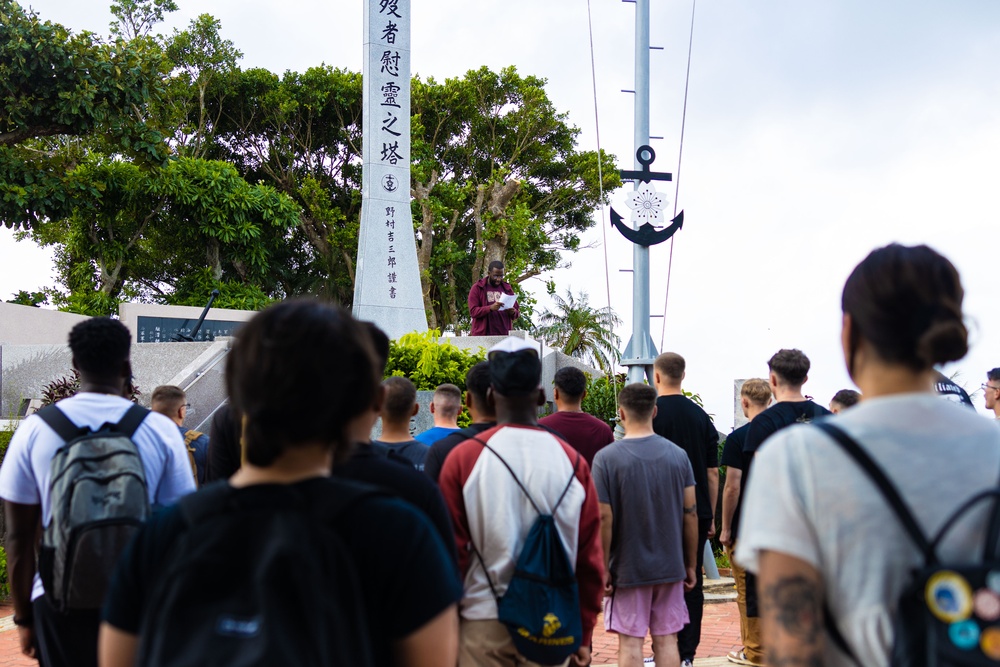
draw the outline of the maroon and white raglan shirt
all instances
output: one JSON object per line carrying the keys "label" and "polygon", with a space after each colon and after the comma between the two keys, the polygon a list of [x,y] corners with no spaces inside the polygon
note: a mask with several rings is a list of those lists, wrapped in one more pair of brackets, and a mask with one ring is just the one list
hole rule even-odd
{"label": "maroon and white raglan shirt", "polygon": [[[439,479],[440,487],[453,520],[464,588],[460,611],[462,618],[469,620],[497,620],[497,606],[482,566],[471,549],[470,539],[481,555],[498,595],[503,595],[513,575],[517,559],[528,533],[538,514],[502,461],[476,440],[468,440],[453,450],[445,460]],[[599,506],[589,467],[581,455],[574,474],[578,453],[568,444],[544,429],[532,426],[500,425],[482,432],[477,437],[486,442],[509,464],[542,512],[549,514],[573,475],[575,478],[555,514],[556,524],[578,581],[584,646],[589,644],[603,598],[604,561],[600,535]]]}

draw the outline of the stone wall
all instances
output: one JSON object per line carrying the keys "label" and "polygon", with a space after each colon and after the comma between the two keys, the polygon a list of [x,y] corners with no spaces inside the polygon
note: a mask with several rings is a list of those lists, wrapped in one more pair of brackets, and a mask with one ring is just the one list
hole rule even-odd
{"label": "stone wall", "polygon": [[86,316],[22,305],[0,302],[0,345],[12,344],[17,345],[62,345],[66,343],[70,329],[78,323],[90,318]]}

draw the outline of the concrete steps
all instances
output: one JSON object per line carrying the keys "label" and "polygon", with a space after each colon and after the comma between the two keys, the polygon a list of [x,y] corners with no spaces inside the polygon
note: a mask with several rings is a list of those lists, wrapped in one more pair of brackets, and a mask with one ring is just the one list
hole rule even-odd
{"label": "concrete steps", "polygon": [[736,600],[736,592],[733,577],[724,577],[719,579],[705,579],[703,584],[706,604],[712,604],[728,602]]}

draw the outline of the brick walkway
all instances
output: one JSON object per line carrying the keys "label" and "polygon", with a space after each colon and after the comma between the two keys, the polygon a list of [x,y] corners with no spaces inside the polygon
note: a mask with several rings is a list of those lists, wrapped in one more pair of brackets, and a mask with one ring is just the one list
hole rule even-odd
{"label": "brick walkway", "polygon": [[27,658],[21,653],[18,635],[12,621],[13,609],[11,603],[0,603],[0,667],[37,667],[37,661]]}
{"label": "brick walkway", "polygon": [[[705,658],[725,656],[729,651],[739,648],[739,620],[736,603],[706,604],[703,621],[701,642],[698,655]],[[21,655],[17,632],[9,619],[13,612],[11,604],[0,604],[0,667],[37,667],[37,662]],[[603,630],[603,618],[599,618],[593,641],[593,665],[613,665],[617,663],[617,637],[613,634],[606,634]],[[704,662],[700,659],[695,662],[699,667],[724,662],[714,661]],[[652,651],[647,639],[645,655],[652,656]]]}
{"label": "brick walkway", "polygon": [[[702,634],[698,652],[699,658],[724,657],[731,651],[739,649],[739,617],[736,602],[705,605],[702,627]],[[604,632],[603,617],[599,617],[593,640],[593,665],[613,665],[618,663],[616,635]],[[644,650],[644,656],[652,656],[651,641],[647,638]],[[696,660],[696,665],[703,664],[701,660]]]}

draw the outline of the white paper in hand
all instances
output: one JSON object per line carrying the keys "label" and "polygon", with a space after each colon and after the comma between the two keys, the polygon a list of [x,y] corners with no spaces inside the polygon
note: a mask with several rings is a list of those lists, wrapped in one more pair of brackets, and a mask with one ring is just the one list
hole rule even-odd
{"label": "white paper in hand", "polygon": [[501,307],[500,310],[507,310],[513,308],[514,305],[517,299],[517,295],[511,295],[503,294],[500,298]]}

